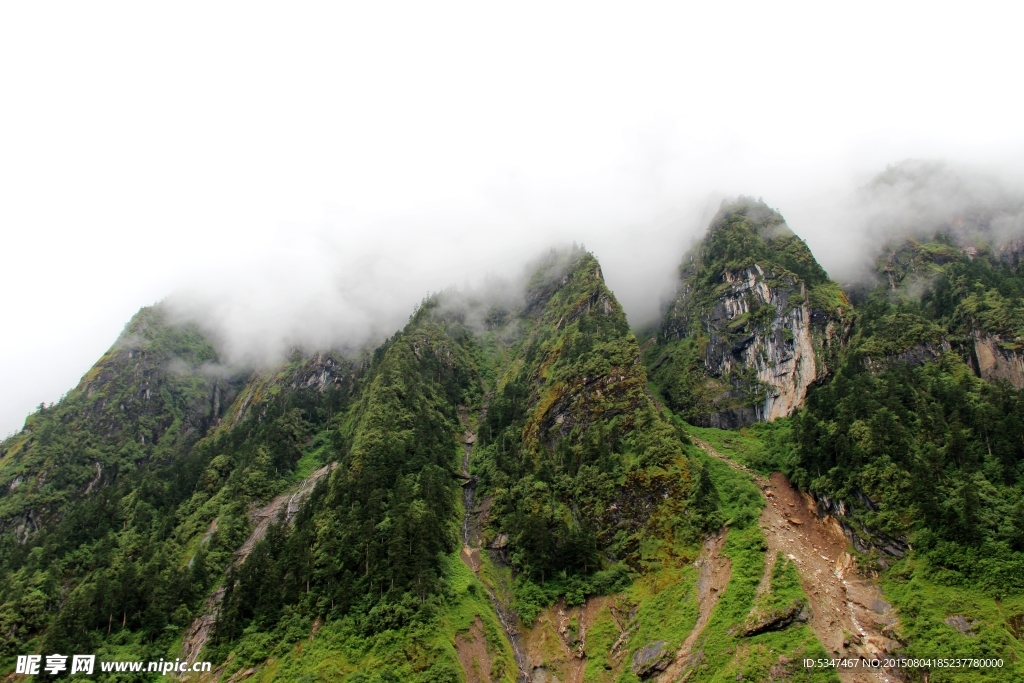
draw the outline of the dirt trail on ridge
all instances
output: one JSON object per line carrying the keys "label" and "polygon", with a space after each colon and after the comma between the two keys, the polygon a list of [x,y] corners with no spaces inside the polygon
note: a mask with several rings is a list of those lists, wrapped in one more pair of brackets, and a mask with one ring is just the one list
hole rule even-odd
{"label": "dirt trail on ridge", "polygon": [[[782,473],[776,472],[767,478],[727,458],[707,443],[694,438],[693,442],[710,455],[751,475],[767,500],[759,521],[768,545],[766,568],[769,572],[777,552],[794,561],[812,611],[809,624],[831,657],[851,659],[881,657],[900,645],[888,636],[897,620],[892,608],[883,599],[881,591],[873,580],[858,573],[854,559],[847,551],[849,543],[838,524],[830,517],[820,519],[813,499],[797,490]],[[893,682],[903,680],[897,671],[857,667],[836,670],[844,683]]]}

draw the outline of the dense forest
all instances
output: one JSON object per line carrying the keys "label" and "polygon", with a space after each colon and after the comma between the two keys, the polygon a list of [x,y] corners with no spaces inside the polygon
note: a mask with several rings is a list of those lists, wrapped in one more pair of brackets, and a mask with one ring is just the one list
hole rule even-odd
{"label": "dense forest", "polygon": [[[597,261],[589,253],[574,251],[566,255],[552,255],[535,274],[526,293],[529,306],[518,320],[523,338],[504,351],[506,371],[494,393],[480,430],[482,457],[478,467],[484,494],[495,496],[492,511],[494,530],[512,538],[512,565],[526,576],[541,582],[560,573],[587,574],[611,562],[623,562],[635,568],[659,544],[691,544],[715,526],[712,509],[700,498],[699,469],[684,456],[681,434],[659,413],[647,391],[638,346],[620,307],[605,286]],[[551,283],[563,285],[550,294]]]}

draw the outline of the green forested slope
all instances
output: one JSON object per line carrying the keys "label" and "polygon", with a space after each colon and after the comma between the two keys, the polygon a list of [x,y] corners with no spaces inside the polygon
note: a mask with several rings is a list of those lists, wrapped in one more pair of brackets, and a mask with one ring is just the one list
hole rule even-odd
{"label": "green forested slope", "polygon": [[[1024,280],[1017,259],[1000,258],[991,247],[960,251],[951,236],[939,236],[933,242],[914,240],[898,245],[879,264],[885,280],[858,305],[853,335],[834,380],[809,392],[806,409],[794,417],[791,477],[834,508],[842,501],[844,516],[859,546],[885,565],[895,564],[886,575],[885,588],[900,609],[908,654],[935,657],[953,651],[1012,660],[1021,657],[1019,624],[1024,614],[1024,403],[1020,388],[1020,317],[1024,310]],[[1003,672],[933,672],[932,680],[1011,680],[1014,674]],[[905,262],[903,274],[892,266],[898,258]],[[924,284],[923,291],[908,289],[905,284]]]}
{"label": "green forested slope", "polygon": [[[998,334],[999,351],[1011,362],[1020,343],[1020,317],[1024,311],[1024,282],[1018,265],[996,258],[989,249],[971,255],[954,250],[947,237],[943,242],[905,244],[894,250],[897,255],[912,253],[918,272],[929,269],[928,289],[918,296],[885,282],[858,305],[854,330],[834,379],[808,393],[807,409],[796,417],[793,427],[798,458],[791,475],[804,487],[851,502],[863,523],[891,535],[913,535],[919,551],[942,548],[943,562],[961,565],[958,571],[1006,590],[1023,590],[1024,508],[1020,505],[1024,492],[1024,404],[1019,390],[1004,377],[985,378],[977,357],[981,339]],[[985,564],[975,553],[1009,562],[1001,569]],[[973,556],[956,561],[961,551],[943,545],[950,541]]]}
{"label": "green forested slope", "polygon": [[216,363],[216,352],[197,330],[167,325],[159,307],[140,310],[114,345],[61,401],[29,416],[22,431],[0,443],[0,478],[6,490],[0,501],[0,523],[17,527],[23,536],[45,525],[60,507],[81,499],[84,493],[131,474],[146,463],[187,451],[217,416],[221,404],[229,400],[233,384],[225,380]]}
{"label": "green forested slope", "polygon": [[636,342],[620,306],[604,284],[598,262],[587,252],[579,251],[553,256],[537,271],[527,291],[528,307],[517,321],[522,327],[522,338],[505,351],[501,374],[480,430],[482,457],[476,462],[483,496],[493,496],[491,531],[509,535],[512,566],[540,583],[561,574],[585,575],[620,561],[638,569],[646,556],[695,542],[716,518],[697,512],[706,508],[693,479],[699,471],[687,460],[679,434],[659,413],[646,391],[646,377]]}
{"label": "green forested slope", "polygon": [[230,573],[213,643],[220,658],[226,657],[247,628],[254,634],[288,626],[288,619],[310,622],[317,617],[329,620],[351,615],[363,633],[372,634],[433,618],[445,589],[445,557],[457,548],[458,486],[455,433],[459,431],[457,405],[479,403],[480,386],[470,353],[472,341],[463,327],[442,324],[430,319],[435,302],[426,302],[409,326],[375,351],[360,394],[349,411],[332,426],[330,450],[339,463],[328,480],[313,493],[293,526],[275,524],[238,571]]}
{"label": "green forested slope", "polygon": [[[152,660],[201,651],[224,676],[255,665],[264,679],[304,676],[359,679],[372,666],[374,680],[456,681],[467,675],[451,645],[482,637],[492,680],[511,680],[517,673],[510,646],[483,584],[458,561],[461,409],[476,423],[481,439],[473,467],[492,506],[486,536],[507,535],[502,553],[538,609],[563,594],[597,594],[620,588],[666,561],[688,562],[704,532],[720,522],[708,475],[688,457],[679,430],[661,415],[650,400],[635,338],[590,253],[552,253],[539,267],[516,310],[488,311],[488,332],[467,327],[466,303],[445,294],[426,300],[403,330],[358,362],[329,354],[295,355],[282,367],[232,379],[216,362],[215,351],[196,329],[168,324],[160,308],[142,310],[115,347],[58,406],[44,409],[3,446],[5,528],[2,560],[5,667],[24,652],[94,652],[101,657]],[[304,477],[330,463],[333,467],[294,513],[287,505],[268,529],[254,515],[274,500],[287,500]],[[314,636],[317,643],[304,655],[302,643]]]}
{"label": "green forested slope", "polygon": [[[94,652],[100,656],[155,660],[173,653],[175,645],[249,531],[248,505],[282,492],[307,464],[303,460],[323,458],[323,435],[316,434],[346,402],[358,372],[330,359],[294,359],[275,375],[254,377],[247,388],[217,365],[213,348],[195,328],[167,323],[162,308],[142,309],[112,349],[59,404],[44,409],[27,419],[26,429],[3,443],[1,504],[4,514],[0,561],[0,645],[4,666],[13,669],[13,656],[30,652]],[[324,368],[315,365],[334,367],[336,378],[325,390],[295,389]]]}
{"label": "green forested slope", "polygon": [[85,631],[114,629],[115,613],[117,627],[137,629],[158,637],[179,606],[190,602],[204,589],[191,586],[189,572],[179,568],[165,545],[173,524],[168,516],[191,494],[206,462],[192,447],[216,420],[238,384],[217,367],[215,351],[196,329],[168,325],[160,308],[148,308],[136,315],[118,340],[75,389],[55,405],[43,408],[28,418],[24,430],[0,443],[0,586],[0,657],[23,652],[26,643],[44,635],[44,645],[57,649],[91,640]]}
{"label": "green forested slope", "polygon": [[[501,327],[484,337],[496,370],[485,418],[480,423],[473,465],[489,523],[484,535],[515,570],[512,599],[526,627],[526,648],[536,677],[564,680],[580,674],[587,681],[637,681],[659,675],[672,661],[696,622],[700,606],[696,560],[705,534],[729,526],[725,551],[737,571],[699,643],[702,658],[678,666],[693,680],[733,679],[740,672],[754,677],[771,669],[806,680],[834,680],[830,672],[806,673],[778,662],[825,653],[807,626],[747,638],[736,632],[753,608],[765,565],[765,545],[756,521],[761,499],[754,484],[744,475],[711,463],[684,435],[683,424],[658,405],[649,393],[639,348],[612,293],[605,286],[598,262],[582,249],[546,258],[528,285],[525,310],[505,322],[519,333],[507,335]],[[581,670],[573,675],[573,658],[560,648],[578,648]],[[781,600],[794,597],[781,589],[769,595]],[[567,631],[554,625],[569,614]],[[803,596],[798,585],[792,595]]]}

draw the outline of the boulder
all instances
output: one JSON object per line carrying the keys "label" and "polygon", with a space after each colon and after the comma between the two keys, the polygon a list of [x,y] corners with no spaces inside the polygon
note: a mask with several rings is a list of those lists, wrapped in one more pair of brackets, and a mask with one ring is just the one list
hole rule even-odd
{"label": "boulder", "polygon": [[640,678],[646,678],[657,672],[664,671],[668,666],[671,653],[666,648],[667,643],[663,641],[652,641],[634,653],[631,667],[633,672]]}

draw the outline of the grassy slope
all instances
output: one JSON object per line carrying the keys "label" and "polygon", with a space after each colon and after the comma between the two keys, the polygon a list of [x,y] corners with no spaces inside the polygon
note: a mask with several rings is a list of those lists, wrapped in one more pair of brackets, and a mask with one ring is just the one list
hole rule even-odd
{"label": "grassy slope", "polygon": [[790,419],[780,419],[770,423],[758,423],[749,427],[733,430],[725,430],[713,428],[705,428],[687,425],[686,430],[695,437],[707,442],[720,452],[727,453],[733,461],[748,467],[761,474],[767,476],[776,471],[786,471],[797,461],[791,440],[792,428]]}
{"label": "grassy slope", "polygon": [[[1024,595],[1014,595],[998,599],[983,591],[959,584],[954,577],[944,577],[944,572],[912,552],[906,559],[896,562],[879,577],[885,598],[895,606],[900,616],[899,639],[907,645],[901,655],[913,658],[943,657],[1002,658],[1005,666],[1001,669],[944,671],[932,669],[931,681],[996,681],[1024,679],[1020,664],[1024,659],[1024,648],[1019,639],[1024,633]],[[690,427],[690,431],[736,461],[765,473],[780,469],[777,465],[785,456],[766,442],[766,438],[788,428],[784,421],[774,425],[758,425],[752,428],[735,431]],[[973,636],[962,634],[946,623],[944,619],[958,614],[975,623]]]}
{"label": "grassy slope", "polygon": [[[762,531],[757,523],[764,500],[750,477],[715,459],[703,458],[722,497],[724,511],[732,522],[724,550],[732,563],[732,577],[705,630],[702,647],[705,658],[694,681],[733,681],[741,673],[744,680],[767,680],[769,669],[784,657],[792,661],[786,666],[793,680],[824,681],[837,680],[833,672],[825,670],[806,670],[795,661],[805,657],[825,657],[826,653],[807,624],[798,623],[781,631],[764,633],[748,638],[737,637],[732,630],[743,623],[754,607],[757,587],[764,573],[766,545]],[[790,563],[777,562],[769,593],[762,597],[762,607],[772,604],[786,604],[795,599],[805,599]]]}
{"label": "grassy slope", "polygon": [[394,683],[413,680],[425,683],[450,683],[464,679],[453,645],[457,634],[466,633],[477,618],[483,622],[487,649],[493,661],[492,680],[512,683],[515,679],[515,665],[510,646],[505,638],[483,586],[454,554],[447,558],[445,570],[449,585],[449,594],[435,618],[427,623],[384,632],[368,638],[348,618],[328,623],[318,630],[315,637],[269,649],[267,664],[252,680],[262,683],[273,681],[308,682],[326,680],[354,683]]}
{"label": "grassy slope", "polygon": [[[744,622],[754,607],[756,590],[764,572],[766,544],[757,522],[764,500],[750,477],[691,448],[689,455],[706,467],[718,491],[729,530],[724,550],[732,564],[731,578],[694,650],[704,654],[693,681],[734,681],[739,673],[746,680],[767,680],[769,669],[784,657],[791,661],[785,667],[794,680],[827,681],[838,680],[831,672],[822,670],[806,671],[795,662],[804,657],[825,657],[826,653],[807,625],[797,624],[778,632],[770,632],[747,638],[737,636],[733,631]],[[625,590],[610,597],[622,611],[636,610],[635,630],[629,641],[624,665],[607,655],[619,634],[608,604],[600,611],[587,633],[586,681],[635,683],[639,680],[629,667],[634,652],[653,641],[665,641],[667,651],[676,652],[697,620],[696,583],[697,574],[692,564],[664,562],[659,570],[641,576]],[[756,606],[763,608],[805,598],[791,563],[777,562],[771,589]]]}

